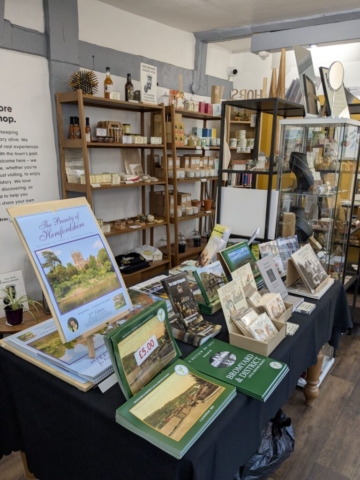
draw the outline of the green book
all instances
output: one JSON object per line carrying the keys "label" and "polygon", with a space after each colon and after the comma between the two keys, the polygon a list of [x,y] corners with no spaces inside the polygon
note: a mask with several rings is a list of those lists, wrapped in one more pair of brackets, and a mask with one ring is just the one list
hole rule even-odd
{"label": "green book", "polygon": [[116,422],[145,439],[179,460],[236,395],[236,389],[228,384],[216,380],[196,371],[192,366],[187,365],[184,361],[179,360],[155,378],[141,391],[116,410]]}
{"label": "green book", "polygon": [[124,395],[128,399],[141,389],[161,371],[182,355],[174,339],[169,325],[165,301],[157,301],[120,326],[107,333],[104,338],[117,378]]}
{"label": "green book", "polygon": [[252,270],[258,290],[264,286],[264,282],[258,267],[256,263],[256,259],[249,246],[247,242],[242,242],[229,247],[219,252],[230,272],[230,273],[235,271],[249,262]]}
{"label": "green book", "polygon": [[205,300],[208,305],[220,299],[219,298],[217,290],[227,283],[227,278],[223,268],[219,260],[215,262],[207,265],[194,271],[193,274],[200,288],[202,294]]}
{"label": "green book", "polygon": [[266,401],[277,386],[289,370],[288,366],[284,363],[246,350],[215,339],[210,339],[185,359],[188,364],[199,371],[221,381],[226,382],[236,387],[238,391],[262,401]]}

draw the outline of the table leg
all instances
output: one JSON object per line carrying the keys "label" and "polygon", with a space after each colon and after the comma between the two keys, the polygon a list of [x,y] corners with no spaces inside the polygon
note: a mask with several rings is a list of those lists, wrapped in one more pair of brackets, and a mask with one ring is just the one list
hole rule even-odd
{"label": "table leg", "polygon": [[318,384],[324,357],[324,354],[320,351],[317,357],[317,363],[311,366],[307,369],[307,373],[306,380],[307,382],[303,390],[306,400],[306,406],[313,406],[315,401],[319,394]]}
{"label": "table leg", "polygon": [[20,452],[20,454],[23,465],[25,477],[26,480],[36,480],[35,476],[30,472],[28,468],[26,456],[24,452]]}

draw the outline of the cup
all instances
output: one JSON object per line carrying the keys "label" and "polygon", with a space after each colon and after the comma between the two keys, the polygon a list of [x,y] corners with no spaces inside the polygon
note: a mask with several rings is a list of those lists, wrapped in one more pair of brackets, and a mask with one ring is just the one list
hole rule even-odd
{"label": "cup", "polygon": [[200,209],[196,206],[194,206],[192,207],[193,211],[193,214],[198,214],[199,210]]}
{"label": "cup", "polygon": [[212,203],[212,199],[205,199],[203,200],[204,206],[204,210],[206,211],[210,211],[211,209]]}

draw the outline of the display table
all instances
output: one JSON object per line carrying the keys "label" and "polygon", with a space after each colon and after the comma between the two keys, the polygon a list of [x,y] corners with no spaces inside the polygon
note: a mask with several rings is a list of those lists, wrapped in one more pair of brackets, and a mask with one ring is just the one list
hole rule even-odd
{"label": "display table", "polygon": [[[291,321],[301,326],[293,337],[286,337],[270,357],[286,362],[291,370],[265,404],[239,393],[181,460],[177,460],[151,444],[115,423],[115,411],[125,400],[117,384],[103,394],[97,389],[83,393],[0,347],[0,454],[8,454],[19,449],[26,453],[30,470],[40,480],[97,480],[101,478],[108,480],[176,480],[232,480],[239,466],[245,463],[256,450],[260,442],[262,428],[287,400],[294,389],[302,372],[317,362],[317,355],[322,346],[333,336],[335,343],[341,328],[348,328],[352,325],[344,287],[337,281],[320,301],[314,301],[318,306],[311,316],[293,314]],[[228,337],[222,311],[210,318],[224,327],[217,338],[226,341]],[[193,347],[179,342],[184,357],[193,351]]]}

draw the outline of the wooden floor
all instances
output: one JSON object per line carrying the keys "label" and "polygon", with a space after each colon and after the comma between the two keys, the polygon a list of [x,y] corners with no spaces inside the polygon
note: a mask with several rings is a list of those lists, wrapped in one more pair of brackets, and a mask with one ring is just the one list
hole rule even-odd
{"label": "wooden floor", "polygon": [[[306,407],[301,389],[296,389],[283,409],[292,420],[295,434],[295,451],[270,478],[276,480],[360,480],[360,325],[355,325],[351,336],[343,336],[334,366],[320,388],[320,395],[317,400],[314,407]],[[19,454],[13,454],[0,460],[0,480],[24,480],[22,465]]]}

